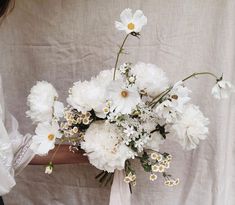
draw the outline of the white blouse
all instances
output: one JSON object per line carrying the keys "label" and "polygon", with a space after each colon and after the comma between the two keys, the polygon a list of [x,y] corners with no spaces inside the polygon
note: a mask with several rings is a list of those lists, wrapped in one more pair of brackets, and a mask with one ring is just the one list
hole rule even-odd
{"label": "white blouse", "polygon": [[6,112],[4,104],[4,98],[2,89],[1,76],[0,79],[0,196],[4,195],[4,194],[8,193],[15,184],[14,176],[18,174],[31,160],[34,156],[33,152],[29,149],[31,142],[31,135],[27,134],[26,136],[21,135],[18,131],[18,122],[13,116]]}

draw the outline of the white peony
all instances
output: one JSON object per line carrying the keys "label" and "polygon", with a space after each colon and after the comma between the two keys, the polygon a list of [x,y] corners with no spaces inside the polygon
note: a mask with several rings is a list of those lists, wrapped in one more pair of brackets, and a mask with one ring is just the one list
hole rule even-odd
{"label": "white peony", "polygon": [[230,93],[235,91],[235,89],[233,85],[228,81],[221,80],[219,81],[213,86],[212,91],[212,96],[213,94],[214,98],[219,99],[223,99],[228,98]]}
{"label": "white peony", "polygon": [[106,99],[105,92],[106,92],[105,88],[94,80],[90,80],[92,81],[87,81],[74,83],[74,85],[71,89],[71,92],[68,98],[67,97],[67,102],[73,107],[79,111],[83,112],[90,111],[93,109],[98,117],[104,117],[103,107],[104,108],[105,107]]}
{"label": "white peony", "polygon": [[123,10],[121,14],[120,15],[121,22],[115,21],[115,26],[118,30],[122,30],[126,32],[128,34],[132,32],[137,32],[137,33],[141,31],[142,27],[147,24],[147,18],[143,13],[141,10],[136,10],[136,11],[133,16],[132,11],[132,10],[128,8],[124,10]]}
{"label": "white peony", "polygon": [[136,75],[136,82],[135,82],[138,88],[147,92],[150,96],[154,97],[161,93],[163,91],[168,87],[168,79],[164,71],[153,64],[147,64],[142,62],[138,62],[131,70],[134,75]]}
{"label": "white peony", "polygon": [[129,87],[127,88],[122,81],[119,81],[115,80],[117,81],[112,81],[109,85],[107,89],[107,94],[108,100],[110,100],[112,104],[111,107],[112,110],[115,110],[115,113],[130,114],[133,108],[134,109],[135,108],[137,104],[141,102],[140,96],[136,87],[135,86]]}
{"label": "white peony", "polygon": [[[67,98],[67,102],[73,107],[79,111],[85,112],[88,111],[94,110],[96,115],[101,118],[105,118],[106,117],[106,113],[104,111],[105,106],[106,108],[106,104],[107,96],[106,98],[107,87],[110,83],[112,81],[113,75],[113,69],[109,70],[104,70],[100,72],[97,76],[92,78],[90,81],[86,81],[74,83],[74,85],[71,89],[71,91],[69,97]],[[117,79],[121,78],[120,77],[120,73],[119,76],[117,73]]]}
{"label": "white peony", "polygon": [[26,112],[27,116],[31,118],[34,122],[38,122],[51,121],[53,116],[53,108],[56,98],[58,98],[58,94],[53,86],[49,83],[45,81],[41,81],[36,83],[36,85],[32,87],[29,95],[27,101],[27,103],[30,108],[30,110]]}
{"label": "white peony", "polygon": [[84,138],[84,142],[81,142],[81,147],[84,149],[88,156],[90,163],[99,169],[104,170],[110,172],[114,172],[115,169],[121,170],[124,169],[125,163],[126,160],[134,157],[134,154],[130,148],[129,148],[123,143],[122,138],[123,133],[121,131],[116,125],[105,122],[98,121],[93,123],[86,132]]}
{"label": "white peony", "polygon": [[54,149],[55,145],[56,138],[61,138],[62,136],[62,135],[59,130],[60,129],[58,123],[56,122],[52,122],[52,124],[48,123],[49,122],[45,122],[43,123],[39,123],[35,131],[36,135],[34,135],[32,139],[32,143],[30,147],[30,149],[34,151],[35,154],[42,155],[46,155],[50,150]]}
{"label": "white peony", "polygon": [[177,120],[173,125],[172,128],[175,133],[178,142],[182,145],[184,149],[188,150],[195,149],[199,143],[200,140],[204,140],[207,136],[208,132],[208,127],[206,126],[210,123],[209,122],[208,118],[205,118],[203,114],[199,109],[197,106],[190,104],[186,106],[181,118],[181,119]]}

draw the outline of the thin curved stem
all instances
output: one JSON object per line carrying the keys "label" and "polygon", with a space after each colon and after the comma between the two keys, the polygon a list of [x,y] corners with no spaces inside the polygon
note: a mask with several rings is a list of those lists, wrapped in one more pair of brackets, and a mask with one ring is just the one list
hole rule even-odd
{"label": "thin curved stem", "polygon": [[127,39],[130,34],[127,34],[123,41],[122,45],[121,45],[119,50],[117,54],[117,57],[115,63],[113,76],[113,80],[115,80],[116,76],[116,72],[119,59],[121,53],[122,53],[124,45]]}
{"label": "thin curved stem", "polygon": [[[164,91],[155,97],[153,99],[150,103],[149,105],[152,107],[153,107],[159,102],[172,90],[173,86],[172,86],[168,88]],[[182,82],[184,82],[192,78],[193,77],[195,77],[201,75],[208,75],[213,77],[216,78],[217,82],[219,80],[218,76],[217,76],[214,74],[210,72],[196,72],[192,74],[183,79]],[[156,100],[158,101],[155,101]]]}
{"label": "thin curved stem", "polygon": [[182,80],[183,82],[188,80],[189,79],[193,77],[195,77],[199,75],[209,75],[214,77],[215,78],[217,79],[215,80],[219,79],[216,75],[210,72],[200,72],[196,73],[196,72],[192,74]]}

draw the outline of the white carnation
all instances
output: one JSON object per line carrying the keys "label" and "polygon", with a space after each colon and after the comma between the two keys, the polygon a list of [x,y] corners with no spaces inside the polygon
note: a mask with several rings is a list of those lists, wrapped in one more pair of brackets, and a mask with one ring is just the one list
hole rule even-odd
{"label": "white carnation", "polygon": [[153,64],[147,64],[142,62],[138,62],[132,69],[132,72],[135,76],[136,74],[136,80],[135,82],[137,86],[140,90],[142,90],[146,91],[149,95],[154,97],[155,96],[159,94],[163,91],[168,87],[168,79],[164,71]]}
{"label": "white carnation", "polygon": [[177,140],[183,147],[183,148],[188,150],[195,149],[199,143],[200,140],[204,140],[207,136],[208,132],[208,127],[206,126],[210,123],[209,122],[208,118],[205,118],[203,114],[199,109],[197,106],[190,104],[185,107],[185,108],[181,117],[182,118],[178,120],[173,124],[172,128],[175,133]]}
{"label": "white carnation", "polygon": [[130,158],[134,158],[134,153],[126,146],[122,140],[122,136],[123,134],[119,128],[113,124],[97,121],[99,122],[92,123],[88,130],[87,130],[84,138],[84,142],[81,142],[81,146],[85,151],[88,155],[90,163],[99,169],[108,171],[109,172],[114,172],[115,169],[121,170],[124,169],[125,161]]}
{"label": "white carnation", "polygon": [[53,86],[49,83],[45,81],[41,81],[36,83],[36,85],[32,87],[29,95],[27,101],[28,105],[30,108],[30,110],[26,112],[27,116],[31,118],[34,122],[38,122],[51,121],[51,120],[53,116],[53,109],[54,103],[56,98],[58,98],[58,94]]}

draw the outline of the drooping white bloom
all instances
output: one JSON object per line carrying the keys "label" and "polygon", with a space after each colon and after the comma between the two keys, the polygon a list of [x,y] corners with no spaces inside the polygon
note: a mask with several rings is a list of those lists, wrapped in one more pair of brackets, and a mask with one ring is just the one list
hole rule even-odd
{"label": "drooping white bloom", "polygon": [[47,165],[49,166],[46,166],[45,170],[45,174],[50,174],[48,175],[52,174],[53,170],[53,166],[51,165]]}
{"label": "drooping white bloom", "polygon": [[147,92],[150,96],[154,97],[161,93],[163,91],[168,87],[168,80],[164,71],[153,64],[147,64],[142,62],[138,62],[131,70],[134,75],[136,75],[136,79],[135,83],[139,89]]}
{"label": "drooping white bloom", "polygon": [[112,81],[109,85],[107,89],[107,96],[110,101],[111,101],[112,105],[111,104],[112,110],[115,110],[115,113],[130,114],[133,108],[134,109],[135,108],[137,104],[141,102],[140,96],[136,87],[135,86],[129,87],[127,88],[123,82],[121,81],[119,81],[115,80],[117,81]]}
{"label": "drooping white bloom", "polygon": [[116,125],[108,123],[98,121],[93,123],[86,132],[84,138],[84,142],[81,142],[81,147],[84,149],[88,156],[90,163],[99,169],[108,171],[109,172],[114,172],[115,169],[121,170],[124,169],[125,161],[130,158],[134,158],[134,153],[123,143],[122,138],[123,133],[121,131]]}
{"label": "drooping white bloom", "polygon": [[36,85],[32,87],[29,95],[27,101],[28,105],[30,108],[30,110],[26,112],[27,116],[31,118],[34,122],[38,122],[51,121],[53,116],[53,108],[56,98],[58,98],[58,94],[53,86],[49,83],[45,81],[41,81],[36,83]]}
{"label": "drooping white bloom", "polygon": [[233,85],[228,81],[221,80],[219,81],[213,86],[212,91],[212,96],[213,94],[214,98],[219,99],[223,99],[228,98],[230,93],[233,92],[235,92],[235,89]]}
{"label": "drooping white bloom", "polygon": [[177,141],[182,145],[184,149],[189,150],[196,148],[199,143],[200,140],[204,140],[206,138],[208,133],[208,129],[207,125],[209,124],[209,120],[206,118],[204,116],[197,106],[190,104],[186,106],[184,111],[181,117],[182,118],[178,120],[173,124],[172,128],[175,133]]}
{"label": "drooping white bloom", "polygon": [[30,149],[32,149],[33,150],[35,154],[42,155],[46,155],[50,150],[54,149],[55,145],[55,142],[56,138],[61,138],[62,136],[62,135],[59,130],[59,127],[58,123],[53,121],[52,124],[51,124],[47,122],[39,123],[35,131],[36,135],[33,136],[32,145],[31,143]]}
{"label": "drooping white bloom", "polygon": [[143,26],[147,24],[147,18],[143,13],[141,10],[136,10],[136,11],[133,16],[132,11],[132,10],[128,8],[124,10],[123,10],[120,15],[121,22],[115,21],[115,26],[118,30],[122,30],[126,32],[128,34],[132,32],[136,32],[136,33],[140,32]]}

